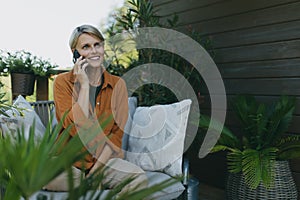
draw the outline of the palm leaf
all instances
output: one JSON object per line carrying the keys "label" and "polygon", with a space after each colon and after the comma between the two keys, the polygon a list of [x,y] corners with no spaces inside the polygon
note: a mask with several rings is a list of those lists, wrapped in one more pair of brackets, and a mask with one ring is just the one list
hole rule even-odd
{"label": "palm leaf", "polygon": [[271,144],[273,144],[282,137],[283,134],[287,131],[292,119],[292,117],[295,107],[295,99],[294,97],[282,96],[279,100],[276,105],[273,106],[269,109],[272,111],[270,116],[269,119],[269,123],[267,127],[268,133],[267,137],[266,138],[266,143]]}
{"label": "palm leaf", "polygon": [[[137,200],[144,199],[154,193],[170,186],[182,180],[181,178],[171,178],[149,187],[143,188],[132,188],[125,192],[119,193],[126,185],[131,183],[135,179],[130,177],[123,180],[111,189],[106,193],[102,190],[99,190],[99,186],[105,177],[105,171],[109,168],[104,167],[102,168],[98,168],[94,173],[87,177],[82,179],[79,186],[75,188],[72,184],[72,180],[70,180],[71,184],[71,188],[68,192],[68,200],[77,200],[82,199],[80,200],[99,199],[107,200],[116,199],[124,199]],[[106,188],[105,184],[102,188]],[[72,177],[72,175],[69,176]]]}
{"label": "palm leaf", "polygon": [[[154,193],[170,186],[182,180],[180,179],[182,178],[174,178],[172,179],[170,178],[152,186],[142,189],[133,189],[121,195],[119,195],[117,199],[122,200],[126,200],[128,199],[133,200],[148,199],[147,197],[151,196]],[[109,200],[111,199],[107,199],[105,200]]]}
{"label": "palm leaf", "polygon": [[278,155],[278,160],[286,160],[295,159],[300,157],[300,145],[299,143],[296,145],[291,145],[285,149],[281,151]]}
{"label": "palm leaf", "polygon": [[[82,144],[79,138],[75,136],[69,141],[69,136],[68,129],[62,133],[62,136],[56,139],[60,129],[55,129],[55,132],[51,132],[49,126],[47,128],[44,135],[40,141],[34,141],[34,126],[30,128],[30,135],[28,141],[25,137],[24,128],[21,128],[18,132],[18,136],[15,142],[9,136],[0,141],[1,149],[2,151],[0,161],[5,169],[7,169],[11,176],[8,185],[6,192],[7,195],[16,191],[17,191],[26,199],[41,188],[66,169],[72,166],[73,163],[84,158],[85,153],[80,153],[82,148]],[[62,147],[64,143],[64,151],[61,151]],[[9,196],[4,199],[10,199]]]}
{"label": "palm leaf", "polygon": [[266,130],[267,119],[266,118],[266,109],[265,105],[261,104],[258,104],[254,97],[252,96],[242,95],[238,95],[235,99],[233,107],[235,112],[237,115],[242,125],[244,132],[244,137],[248,143],[248,148],[261,148],[263,141],[264,143],[263,137]]}
{"label": "palm leaf", "polygon": [[298,158],[300,157],[300,136],[298,135],[290,135],[281,139],[278,145],[277,145],[279,150],[277,156],[278,159],[281,160],[287,160],[291,159]]}
{"label": "palm leaf", "polygon": [[274,178],[274,161],[275,163],[277,149],[275,148],[267,148],[269,149],[264,149],[260,151],[259,151],[252,149],[247,149],[243,151],[242,170],[243,174],[245,178],[245,182],[250,188],[255,189],[256,189],[261,182],[263,183],[265,187],[269,188],[273,184]]}
{"label": "palm leaf", "polygon": [[237,95],[234,100],[233,108],[235,112],[240,120],[244,127],[251,127],[252,123],[251,121],[252,121],[250,117],[256,114],[256,112],[258,105],[254,97],[252,96],[247,96]]}
{"label": "palm leaf", "polygon": [[237,150],[233,150],[233,151],[228,153],[227,156],[228,164],[228,168],[229,172],[236,173],[238,173],[242,171],[242,161],[243,155],[241,151]]}
{"label": "palm leaf", "polygon": [[[22,196],[26,200],[34,193],[39,190],[62,172],[69,171],[69,185],[70,189],[68,199],[97,199],[102,198],[104,193],[98,190],[100,184],[104,177],[102,172],[96,171],[93,175],[86,178],[82,177],[80,186],[74,188],[72,177],[73,177],[71,168],[74,163],[83,159],[87,152],[82,150],[83,145],[78,133],[70,139],[69,132],[71,126],[64,130],[60,137],[57,137],[62,127],[63,119],[54,129],[48,124],[44,135],[40,140],[36,141],[34,137],[34,125],[30,129],[30,135],[28,140],[25,138],[24,127],[19,130],[17,139],[14,142],[10,136],[0,140],[0,150],[1,154],[0,161],[1,166],[8,171],[10,177],[6,185],[5,200],[18,199]],[[162,183],[146,189],[133,191],[122,194],[126,197],[116,199],[143,199],[153,193],[180,181],[180,179],[167,180]],[[108,196],[104,195],[106,199],[116,198],[116,196],[125,185],[129,183],[133,179],[128,179],[121,183],[115,188],[109,192]],[[1,170],[1,184],[4,180],[4,170]],[[90,130],[89,134],[94,135]],[[109,123],[105,120],[104,124]]]}
{"label": "palm leaf", "polygon": [[[222,132],[221,137],[216,145],[211,152],[224,151],[229,151],[227,155],[228,167],[229,172],[236,173],[242,172],[246,183],[250,188],[255,189],[261,184],[268,188],[272,186],[274,182],[274,169],[275,165],[274,163],[276,159],[285,159],[300,158],[300,136],[284,136],[283,134],[286,132],[291,121],[293,112],[295,108],[295,98],[292,97],[282,96],[278,102],[272,106],[266,106],[265,104],[257,102],[254,96],[238,95],[235,99],[233,106],[235,112],[243,128],[241,144],[237,144],[239,140],[237,138],[232,132]],[[201,122],[203,127],[208,127],[209,120],[206,119],[205,123]]]}
{"label": "palm leaf", "polygon": [[233,148],[227,147],[229,146],[221,145],[218,144],[214,146],[210,152],[213,153],[221,151],[235,151],[235,149]]}
{"label": "palm leaf", "polygon": [[229,148],[241,148],[240,143],[237,137],[227,128],[221,124],[218,120],[210,118],[209,116],[202,114],[200,117],[199,123],[198,126],[202,129],[208,131],[208,130],[216,132],[221,131],[221,135],[218,141],[218,144],[223,146],[227,146]]}

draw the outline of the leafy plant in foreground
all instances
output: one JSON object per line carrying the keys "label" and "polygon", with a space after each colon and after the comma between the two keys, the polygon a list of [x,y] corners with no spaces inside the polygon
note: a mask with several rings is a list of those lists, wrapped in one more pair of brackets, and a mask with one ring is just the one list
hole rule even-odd
{"label": "leafy plant in foreground", "polygon": [[[180,180],[167,180],[163,182],[145,189],[139,189],[137,188],[121,194],[118,194],[124,186],[130,183],[133,179],[129,178],[121,182],[114,188],[106,192],[98,189],[104,177],[105,168],[97,170],[90,176],[86,177],[82,174],[80,185],[76,187],[74,185],[72,172],[71,168],[74,163],[78,161],[82,161],[87,152],[83,150],[83,143],[78,134],[74,136],[70,140],[68,132],[71,127],[68,128],[58,137],[62,124],[61,122],[53,128],[50,125],[52,124],[50,119],[44,135],[39,141],[34,136],[34,125],[30,129],[30,135],[28,139],[25,139],[24,128],[19,129],[16,141],[11,137],[5,137],[0,140],[0,150],[1,154],[0,161],[0,186],[5,188],[4,196],[4,200],[17,199],[21,197],[28,200],[32,195],[40,190],[53,179],[64,171],[68,171],[69,183],[68,199],[99,199],[99,198],[107,200],[116,199],[134,199],[139,200],[147,197],[153,193],[171,185]],[[38,198],[43,198],[41,194]]]}

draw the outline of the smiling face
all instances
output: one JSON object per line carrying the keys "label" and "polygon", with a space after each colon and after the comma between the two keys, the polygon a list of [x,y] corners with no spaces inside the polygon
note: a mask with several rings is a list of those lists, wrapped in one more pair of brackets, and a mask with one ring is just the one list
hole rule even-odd
{"label": "smiling face", "polygon": [[78,40],[75,49],[77,49],[80,55],[84,57],[87,61],[91,67],[100,67],[102,64],[104,60],[104,41],[101,40],[97,37],[91,34],[86,33],[82,33],[78,38]]}

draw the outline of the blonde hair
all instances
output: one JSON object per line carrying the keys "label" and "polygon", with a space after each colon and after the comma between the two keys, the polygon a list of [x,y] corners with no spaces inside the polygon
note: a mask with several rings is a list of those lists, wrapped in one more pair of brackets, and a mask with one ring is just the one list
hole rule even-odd
{"label": "blonde hair", "polygon": [[71,49],[75,49],[76,46],[78,41],[79,36],[85,33],[95,36],[101,40],[102,41],[104,41],[104,37],[102,33],[96,27],[89,25],[82,25],[80,26],[75,28],[73,31],[69,40],[69,45]]}

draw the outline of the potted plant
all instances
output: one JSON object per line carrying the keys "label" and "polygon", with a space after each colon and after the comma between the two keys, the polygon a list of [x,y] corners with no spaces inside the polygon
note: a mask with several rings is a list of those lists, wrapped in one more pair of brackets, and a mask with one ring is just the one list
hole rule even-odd
{"label": "potted plant", "polygon": [[56,67],[56,65],[53,65],[48,61],[38,57],[27,51],[21,50],[22,51],[9,52],[1,51],[0,65],[0,69],[1,75],[5,76],[11,74],[12,93],[15,98],[18,95],[24,95],[22,96],[32,95],[34,90],[34,86],[36,77],[49,77],[51,73],[53,73],[52,69]]}
{"label": "potted plant", "polygon": [[48,60],[46,60],[40,57],[41,58],[36,58],[35,61],[33,70],[35,75],[38,77],[43,78],[49,78],[51,75],[56,74],[56,73],[54,69],[55,68],[59,66],[55,64],[53,64]]}
{"label": "potted plant", "polygon": [[49,86],[49,77],[51,80],[51,75],[53,75],[57,73],[58,72],[53,69],[59,66],[55,64],[53,64],[48,60],[46,60],[42,58],[36,58],[35,62],[34,69],[33,69],[36,76],[36,99],[39,100],[48,100]]}
{"label": "potted plant", "polygon": [[[227,195],[229,199],[266,199],[273,197],[276,199],[297,199],[297,191],[290,170],[288,160],[300,157],[300,139],[299,135],[292,135],[287,134],[288,127],[292,119],[292,115],[295,108],[295,98],[286,96],[282,96],[277,103],[269,106],[262,103],[258,103],[253,96],[239,95],[234,99],[233,107],[242,126],[241,133],[235,133],[225,127],[222,132],[217,144],[213,148],[210,152],[227,151],[227,161],[229,174],[227,184]],[[208,128],[210,119],[202,114],[199,126],[202,128]],[[218,122],[214,120],[212,128],[218,126]]]}
{"label": "potted plant", "polygon": [[13,96],[20,95],[18,94],[24,95],[24,96],[33,94],[35,80],[34,69],[33,71],[34,59],[35,59],[30,53],[23,50],[22,51],[10,52],[2,52],[1,63],[1,69],[2,75],[6,75],[10,74],[11,76],[12,92]]}

